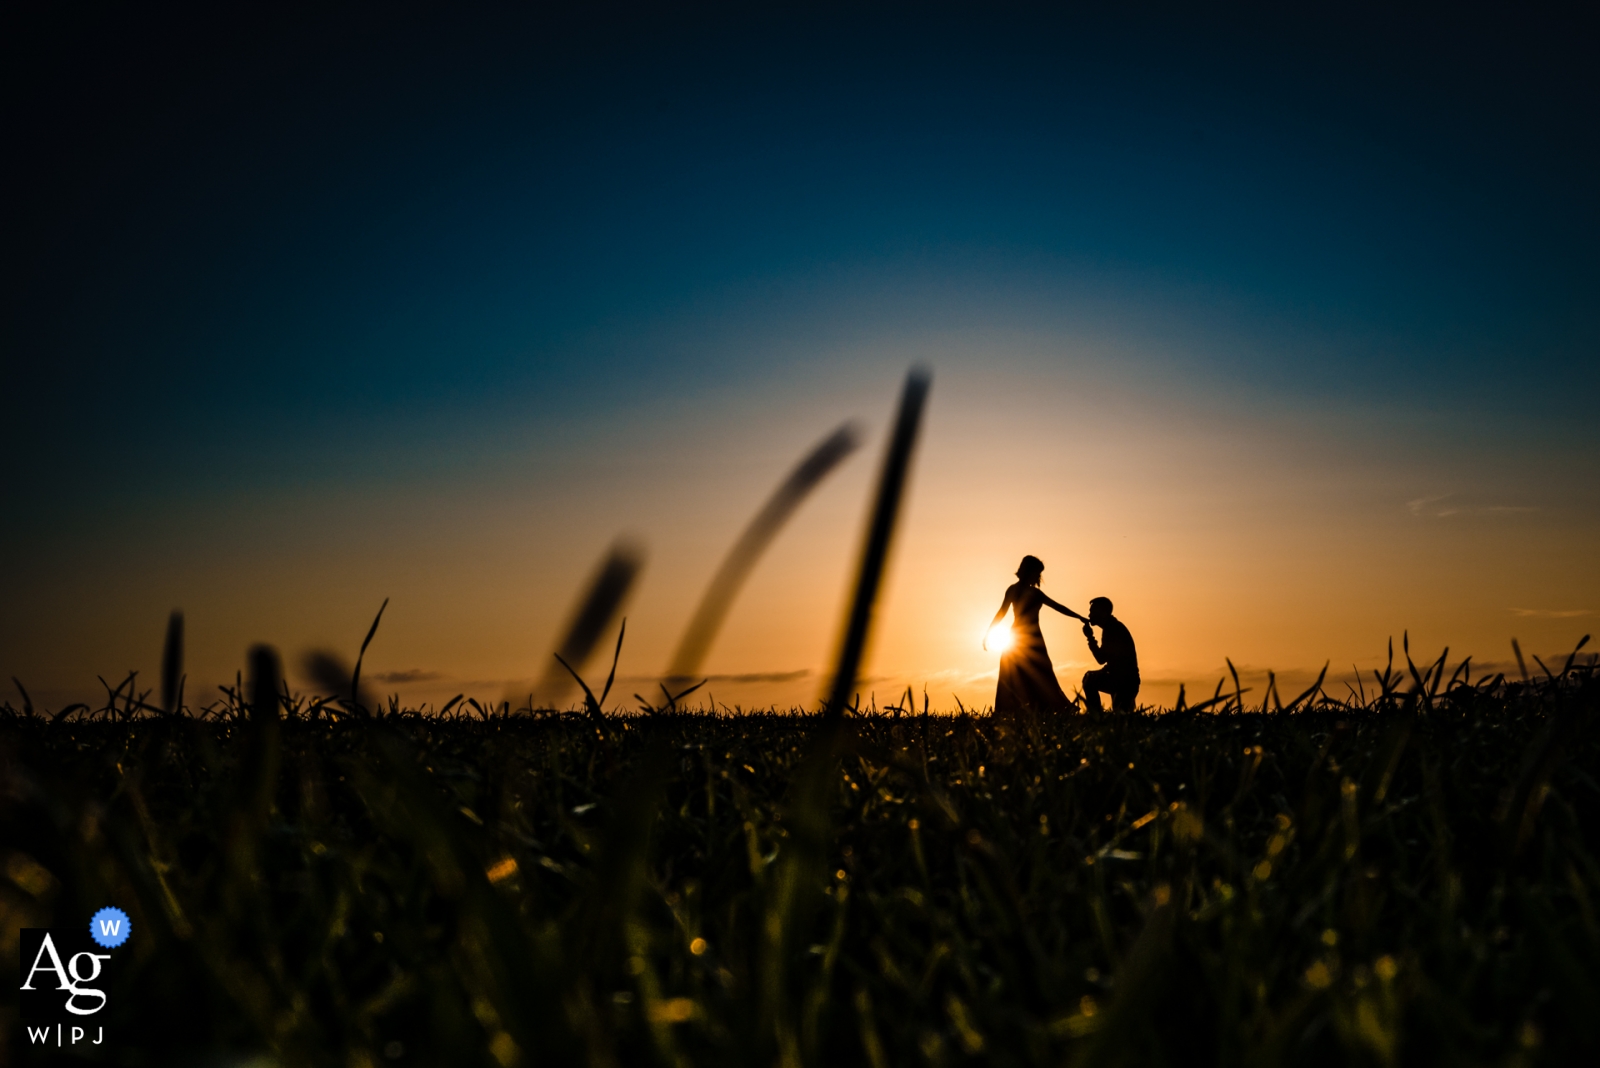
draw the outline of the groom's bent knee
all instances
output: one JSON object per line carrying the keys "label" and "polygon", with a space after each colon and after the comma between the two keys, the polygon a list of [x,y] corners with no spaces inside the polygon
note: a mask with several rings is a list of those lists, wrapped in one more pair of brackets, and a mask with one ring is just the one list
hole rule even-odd
{"label": "groom's bent knee", "polygon": [[1100,694],[1104,693],[1111,696],[1113,711],[1130,712],[1135,710],[1139,683],[1116,677],[1106,668],[1085,672],[1082,681],[1082,687],[1088,711],[1100,711],[1102,707]]}
{"label": "groom's bent knee", "polygon": [[1099,670],[1091,670],[1082,676],[1082,690],[1085,700],[1086,712],[1098,712],[1102,710],[1100,693],[1107,688],[1103,679],[1104,672]]}

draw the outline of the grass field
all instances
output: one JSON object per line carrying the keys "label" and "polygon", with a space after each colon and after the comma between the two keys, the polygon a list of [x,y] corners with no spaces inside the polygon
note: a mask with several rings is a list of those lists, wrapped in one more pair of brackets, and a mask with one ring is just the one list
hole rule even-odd
{"label": "grass field", "polygon": [[[367,717],[337,703],[235,692],[203,714],[152,715],[127,692],[104,709],[51,718],[7,705],[0,713],[6,960],[17,959],[17,928],[77,922],[108,903],[128,910],[135,933],[111,981],[104,1062],[133,1064],[438,1065],[1474,1064],[1593,1063],[1600,1050],[1600,864],[1593,829],[1600,814],[1599,680],[1591,663],[1527,682],[1445,680],[1438,668],[1395,672],[1361,703],[1313,694],[1278,713],[1225,697],[1205,710],[1013,723],[906,708],[833,721],[807,715],[497,715],[466,704],[432,717],[395,709]],[[5,1003],[6,1046],[21,1048],[15,1001]]]}

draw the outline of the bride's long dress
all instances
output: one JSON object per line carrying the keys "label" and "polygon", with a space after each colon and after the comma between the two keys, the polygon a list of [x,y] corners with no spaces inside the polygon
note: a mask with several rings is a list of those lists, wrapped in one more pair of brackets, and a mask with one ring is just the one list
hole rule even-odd
{"label": "bride's long dress", "polygon": [[997,716],[1014,715],[1027,711],[1036,713],[1065,711],[1069,703],[1055,675],[1039,624],[1042,593],[1036,587],[1019,584],[1013,588],[1012,615],[1012,643],[1000,660],[994,711]]}

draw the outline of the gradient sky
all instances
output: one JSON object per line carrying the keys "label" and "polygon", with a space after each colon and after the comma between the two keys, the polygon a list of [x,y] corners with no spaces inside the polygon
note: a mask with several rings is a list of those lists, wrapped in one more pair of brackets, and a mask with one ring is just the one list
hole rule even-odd
{"label": "gradient sky", "polygon": [[[263,5],[156,15],[119,5],[19,8],[6,16],[5,109],[13,180],[5,203],[0,668],[48,706],[92,695],[133,668],[154,685],[167,612],[187,613],[191,696],[232,678],[250,642],[354,652],[382,598],[393,598],[365,670],[410,700],[498,696],[541,674],[575,597],[612,538],[631,533],[650,553],[628,613],[625,693],[659,673],[723,551],[802,452],[847,417],[863,421],[868,444],[819,489],[756,568],[706,666],[720,702],[813,701],[825,682],[897,385],[913,362],[932,368],[933,391],[864,690],[926,685],[935,708],[991,701],[996,658],[977,645],[1022,553],[1045,559],[1044,589],[1074,607],[1108,594],[1139,641],[1149,700],[1214,686],[1225,661],[1294,679],[1381,665],[1387,639],[1408,630],[1418,654],[1505,664],[1513,635],[1539,655],[1567,652],[1600,613],[1600,432],[1593,414],[1600,356],[1600,41],[1591,25],[1535,12],[1240,14],[1208,21],[1154,7],[1081,14],[906,9],[589,9],[582,16],[391,5],[331,5],[306,18]],[[1089,657],[1063,618],[1045,630],[1069,693]]]}

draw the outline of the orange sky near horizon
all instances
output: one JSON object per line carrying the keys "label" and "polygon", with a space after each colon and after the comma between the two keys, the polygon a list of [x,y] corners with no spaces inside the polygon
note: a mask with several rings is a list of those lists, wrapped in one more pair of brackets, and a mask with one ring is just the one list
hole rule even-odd
{"label": "orange sky near horizon", "polygon": [[[467,477],[418,464],[383,482],[277,486],[192,508],[179,501],[140,515],[101,556],[80,555],[60,599],[33,607],[33,627],[8,639],[4,664],[46,708],[92,699],[129,669],[155,687],[166,611],[187,613],[191,702],[232,680],[250,642],[266,640],[283,650],[293,684],[306,649],[331,646],[351,660],[380,601],[391,598],[363,676],[407,703],[439,705],[458,692],[491,703],[541,675],[582,586],[613,536],[626,530],[645,544],[650,557],[626,610],[628,633],[610,706],[650,694],[706,581],[744,524],[803,452],[846,416],[863,419],[868,442],[818,489],[756,567],[704,665],[719,707],[814,706],[825,687],[898,384],[896,369],[922,359],[936,375],[861,689],[865,699],[890,704],[907,685],[941,711],[990,705],[998,656],[979,647],[986,626],[1024,552],[1045,560],[1044,590],[1082,612],[1091,596],[1109,595],[1139,644],[1146,703],[1169,705],[1183,682],[1192,701],[1210,695],[1230,656],[1259,700],[1265,670],[1276,670],[1286,699],[1331,661],[1329,692],[1339,696],[1353,668],[1382,667],[1386,640],[1408,631],[1419,663],[1450,647],[1450,663],[1508,664],[1512,636],[1548,662],[1590,629],[1600,597],[1593,510],[1563,506],[1560,468],[1530,476],[1497,447],[1430,449],[1427,421],[1386,410],[1323,412],[1288,399],[1197,391],[1153,352],[1110,351],[1102,338],[985,335],[867,338],[871,361],[847,348],[757,396],[701,394],[652,413],[619,410],[603,431],[495,438]],[[1046,612],[1045,636],[1066,690],[1091,664],[1076,622]],[[712,421],[689,437],[672,431],[693,419]],[[604,679],[600,654],[585,674]]]}

